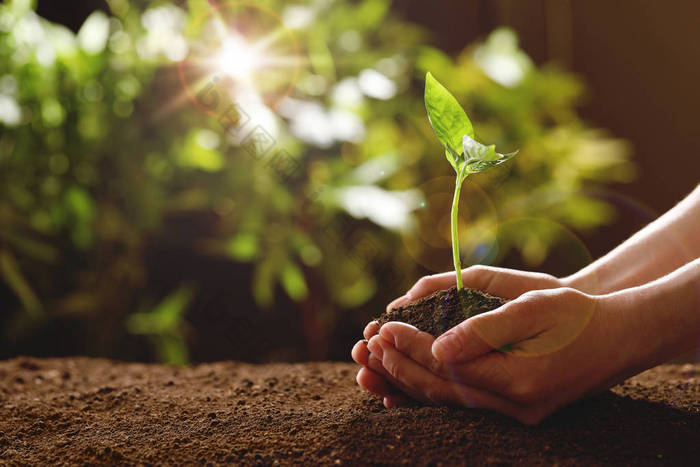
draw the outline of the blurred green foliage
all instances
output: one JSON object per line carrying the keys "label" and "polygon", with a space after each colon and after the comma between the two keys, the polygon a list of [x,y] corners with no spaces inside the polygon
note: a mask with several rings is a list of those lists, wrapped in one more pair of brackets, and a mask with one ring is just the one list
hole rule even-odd
{"label": "blurred green foliage", "polygon": [[127,328],[130,333],[149,336],[153,341],[154,346],[158,353],[157,357],[161,361],[173,364],[185,364],[189,362],[185,338],[181,325],[184,313],[192,297],[192,289],[184,287],[174,292],[148,312],[138,312],[130,315],[126,323]]}
{"label": "blurred green foliage", "polygon": [[[391,294],[405,290],[423,267],[449,269],[449,233],[437,219],[449,213],[426,190],[451,172],[431,134],[422,103],[422,78],[429,69],[465,106],[479,131],[477,137],[507,150],[520,146],[522,152],[515,162],[484,176],[471,190],[465,185],[464,261],[496,262],[515,247],[530,265],[541,263],[564,229],[586,230],[612,220],[612,206],[586,195],[584,187],[629,179],[633,173],[626,144],[586,125],[574,110],[585,88],[578,78],[553,67],[537,68],[519,48],[514,33],[502,29],[453,58],[428,45],[428,33],[392,14],[389,0],[315,0],[291,5],[281,0],[255,2],[275,15],[247,11],[253,20],[285,23],[281,36],[293,38],[302,61],[292,94],[274,107],[252,99],[239,105],[273,137],[275,152],[283,151],[301,167],[289,177],[280,178],[261,155],[255,156],[222,126],[219,116],[201,109],[188,99],[178,76],[178,62],[198,48],[211,7],[205,0],[182,3],[107,0],[112,14],[93,13],[77,34],[36,16],[32,0],[11,0],[0,5],[0,278],[17,298],[4,339],[28,334],[52,315],[69,315],[82,322],[102,354],[111,355],[120,332],[149,336],[161,360],[182,364],[187,358],[186,309],[198,290],[175,285],[164,298],[148,288],[150,272],[143,253],[152,243],[253,265],[251,294],[261,311],[272,307],[278,289],[299,304],[300,318],[331,327],[340,312],[366,303],[383,287]],[[192,235],[180,236],[169,228],[168,219],[207,217],[207,223]],[[517,228],[498,228],[504,223],[543,218],[552,222],[525,222]],[[438,183],[448,194],[454,187]]]}

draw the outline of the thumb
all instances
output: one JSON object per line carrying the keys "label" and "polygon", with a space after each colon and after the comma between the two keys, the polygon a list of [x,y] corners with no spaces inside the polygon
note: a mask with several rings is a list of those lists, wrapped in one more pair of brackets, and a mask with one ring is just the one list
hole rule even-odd
{"label": "thumb", "polygon": [[537,334],[543,329],[537,329],[537,323],[533,316],[526,308],[530,308],[527,301],[516,300],[510,302],[495,310],[472,317],[449,330],[433,342],[432,347],[433,356],[440,362],[465,362],[476,358],[501,347],[520,341]]}

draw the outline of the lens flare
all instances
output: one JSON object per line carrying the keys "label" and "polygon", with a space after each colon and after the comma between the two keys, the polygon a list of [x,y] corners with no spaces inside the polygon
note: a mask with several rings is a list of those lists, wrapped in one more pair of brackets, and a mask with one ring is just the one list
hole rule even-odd
{"label": "lens flare", "polygon": [[239,103],[243,98],[261,102],[268,108],[274,110],[294,89],[305,61],[302,57],[300,47],[294,32],[287,27],[279,16],[272,10],[255,2],[245,1],[233,1],[217,2],[210,0],[208,8],[203,8],[202,14],[196,16],[188,27],[188,52],[185,58],[178,63],[178,75],[185,92],[183,97],[189,99],[203,111],[220,119],[227,119],[232,101]]}
{"label": "lens flare", "polygon": [[216,66],[223,72],[235,79],[240,80],[250,81],[254,73],[260,66],[262,62],[262,57],[261,52],[241,38],[236,36],[230,36],[224,40],[220,49],[214,60]]}

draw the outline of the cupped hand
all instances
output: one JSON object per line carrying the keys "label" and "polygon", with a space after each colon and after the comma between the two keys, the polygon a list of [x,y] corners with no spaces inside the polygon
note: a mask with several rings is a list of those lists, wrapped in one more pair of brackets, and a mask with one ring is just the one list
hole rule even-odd
{"label": "cupped hand", "polygon": [[[387,323],[368,341],[367,348],[372,357],[366,360],[368,368],[406,394],[425,403],[455,404],[496,410],[528,424],[537,423],[558,408],[581,397],[606,389],[632,375],[630,350],[638,347],[631,336],[623,313],[608,304],[605,297],[594,297],[569,288],[561,288],[528,292],[496,310],[470,318],[436,339],[407,324],[395,322]],[[389,401],[399,405],[403,400]],[[369,382],[364,375],[360,382]],[[372,379],[370,385],[380,380]]]}
{"label": "cupped hand", "polygon": [[[562,287],[562,281],[553,276],[547,274],[530,272],[479,265],[462,270],[463,286],[483,291],[487,293],[509,299],[513,299],[528,291],[535,290]],[[365,328],[363,334],[366,341],[359,341],[352,350],[352,358],[363,367],[358,374],[357,381],[362,387],[383,397],[386,406],[396,405],[407,400],[405,392],[400,389],[401,385],[386,372],[379,369],[377,364],[369,366],[370,353],[366,346],[366,342],[379,332],[379,324],[375,321],[371,321]],[[436,291],[450,288],[456,284],[454,271],[423,277],[404,295],[394,300],[387,307],[387,311],[428,295]]]}
{"label": "cupped hand", "polygon": [[[463,287],[475,289],[497,296],[508,299],[513,299],[528,291],[564,287],[564,281],[549,274],[488,266],[476,265],[462,270]],[[405,295],[394,300],[387,306],[387,310],[398,307],[439,290],[448,289],[456,284],[455,273],[449,272],[421,277]]]}

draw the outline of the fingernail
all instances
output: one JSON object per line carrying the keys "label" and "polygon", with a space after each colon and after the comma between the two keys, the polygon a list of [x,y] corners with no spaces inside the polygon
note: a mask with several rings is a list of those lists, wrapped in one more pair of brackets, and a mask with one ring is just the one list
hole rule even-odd
{"label": "fingernail", "polygon": [[433,352],[435,357],[439,360],[443,361],[449,358],[454,358],[462,351],[462,346],[458,337],[453,333],[448,333],[438,338],[433,345]]}
{"label": "fingernail", "polygon": [[377,359],[381,360],[383,355],[383,349],[377,342],[375,338],[369,340],[368,344],[368,348],[371,354],[375,356]]}

